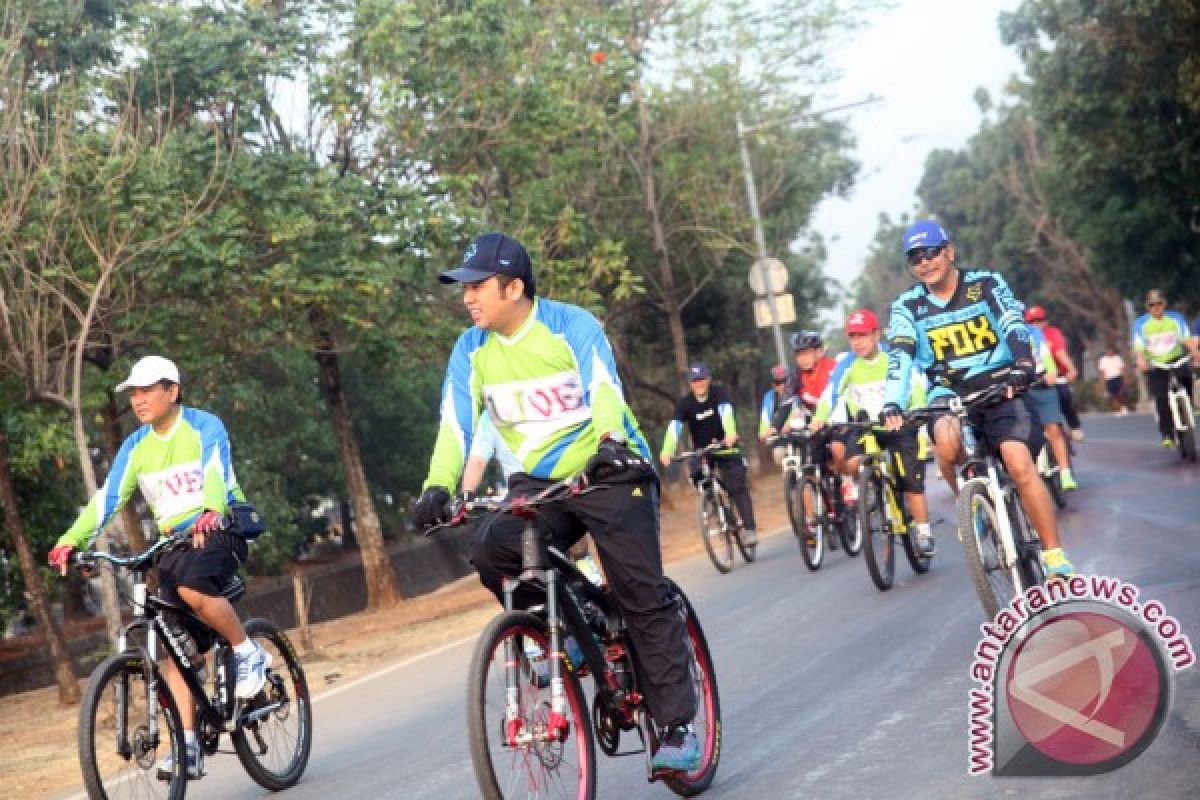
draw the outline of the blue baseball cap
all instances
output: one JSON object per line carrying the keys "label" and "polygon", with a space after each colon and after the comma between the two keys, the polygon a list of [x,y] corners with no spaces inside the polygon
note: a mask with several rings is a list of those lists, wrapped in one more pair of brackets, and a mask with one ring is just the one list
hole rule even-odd
{"label": "blue baseball cap", "polygon": [[950,242],[950,238],[940,224],[933,220],[922,220],[910,226],[903,235],[903,253],[918,247],[936,247]]}
{"label": "blue baseball cap", "polygon": [[458,267],[441,273],[438,278],[441,283],[446,284],[463,282],[470,283],[483,280],[498,274],[506,275],[523,279],[528,295],[533,296],[535,286],[530,259],[524,247],[514,239],[500,233],[487,233],[475,238],[467,248]]}
{"label": "blue baseball cap", "polygon": [[688,370],[688,381],[694,381],[712,378],[708,366],[701,362],[691,364]]}

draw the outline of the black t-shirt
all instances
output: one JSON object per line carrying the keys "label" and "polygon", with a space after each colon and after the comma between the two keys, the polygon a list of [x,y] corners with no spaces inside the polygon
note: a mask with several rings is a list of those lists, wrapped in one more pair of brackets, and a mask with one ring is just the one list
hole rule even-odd
{"label": "black t-shirt", "polygon": [[[676,406],[674,419],[686,425],[692,441],[692,449],[701,449],[716,441],[722,441],[727,435],[721,419],[721,407],[725,406],[731,410],[732,406],[727,393],[724,387],[713,385],[704,400],[699,400],[691,393],[681,397]],[[737,448],[732,448],[727,451],[723,450],[717,453],[735,452]]]}

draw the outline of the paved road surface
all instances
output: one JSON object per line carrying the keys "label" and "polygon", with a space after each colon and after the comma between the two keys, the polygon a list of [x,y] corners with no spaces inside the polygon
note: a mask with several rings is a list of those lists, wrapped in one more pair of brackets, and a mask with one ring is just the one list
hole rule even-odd
{"label": "paved road surface", "polygon": [[[961,551],[947,523],[939,527],[939,549],[930,574],[915,577],[901,558],[895,588],[886,594],[874,590],[861,559],[834,552],[819,573],[807,572],[791,534],[765,538],[758,562],[719,577],[703,556],[672,566],[671,572],[693,599],[710,640],[720,682],[726,745],[709,798],[800,798],[1194,798],[1200,795],[1200,666],[1175,674],[1173,706],[1158,738],[1140,758],[1114,773],[1089,778],[1003,779],[967,776],[967,698],[971,660],[983,615],[966,575]],[[1078,446],[1077,472],[1082,487],[1060,518],[1063,539],[1079,571],[1120,577],[1140,587],[1142,600],[1158,599],[1200,647],[1200,467],[1182,465],[1174,454],[1159,450],[1149,417],[1087,417],[1087,440]],[[465,736],[464,685],[472,641],[465,641],[338,690],[316,702],[313,757],[303,782],[280,798],[448,800],[477,797]],[[599,797],[628,799],[673,797],[661,784],[646,784],[640,758],[606,759],[600,756]],[[268,794],[250,782],[231,755],[209,760],[210,776],[189,787],[189,797],[252,798]],[[949,492],[929,471],[933,515],[953,519]]]}

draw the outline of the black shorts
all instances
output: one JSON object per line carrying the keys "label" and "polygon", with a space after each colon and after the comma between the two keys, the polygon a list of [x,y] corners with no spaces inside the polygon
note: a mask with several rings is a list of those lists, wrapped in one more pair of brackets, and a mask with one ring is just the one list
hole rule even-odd
{"label": "black shorts", "polygon": [[246,541],[238,536],[222,532],[207,535],[204,549],[189,548],[173,550],[163,555],[158,564],[160,584],[164,597],[174,603],[186,605],[178,595],[178,588],[185,587],[210,596],[217,596],[246,560],[248,549]]}
{"label": "black shorts", "polygon": [[845,449],[845,453],[844,458],[848,459],[863,455],[865,450],[862,440],[864,432],[860,430],[846,430],[830,436],[829,440],[830,444],[837,443],[841,443]]}
{"label": "black shorts", "polygon": [[[1005,441],[1017,441],[1025,444],[1032,456],[1036,456],[1044,444],[1044,435],[1042,427],[1032,411],[1026,397],[1021,397],[1005,401],[995,405],[969,411],[969,417],[976,430],[977,436],[988,443],[992,455],[999,457],[999,445]],[[936,418],[931,425],[931,431],[935,428]]]}
{"label": "black shorts", "polygon": [[876,433],[879,446],[893,453],[894,475],[897,487],[900,492],[924,493],[925,463],[918,458],[919,448],[917,433],[911,430],[892,433]]}

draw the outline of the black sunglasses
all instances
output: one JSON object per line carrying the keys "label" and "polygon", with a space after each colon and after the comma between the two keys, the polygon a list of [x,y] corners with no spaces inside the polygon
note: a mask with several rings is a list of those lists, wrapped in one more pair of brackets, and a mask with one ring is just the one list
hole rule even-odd
{"label": "black sunglasses", "polygon": [[945,244],[937,246],[929,247],[916,247],[906,252],[906,259],[909,266],[913,267],[917,266],[926,260],[931,260],[938,257],[945,248]]}

